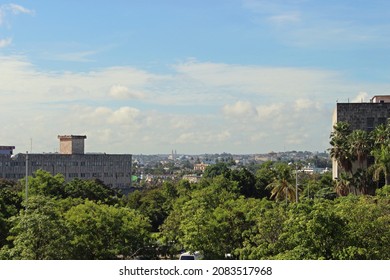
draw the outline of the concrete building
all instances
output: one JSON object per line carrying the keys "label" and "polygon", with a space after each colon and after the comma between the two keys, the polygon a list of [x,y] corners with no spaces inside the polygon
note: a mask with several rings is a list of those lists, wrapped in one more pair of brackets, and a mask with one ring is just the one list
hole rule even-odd
{"label": "concrete building", "polygon": [[27,154],[29,153],[12,155],[13,146],[6,146],[11,148],[4,149],[0,148],[0,150],[8,151],[8,153],[0,153],[0,177],[12,180],[18,180],[26,176],[26,169],[29,176],[39,169],[45,170],[54,175],[60,173],[64,175],[66,182],[75,178],[86,179],[98,179],[104,182],[108,186],[113,188],[120,189],[126,194],[131,188],[132,154],[106,154],[104,153],[84,154],[84,141],[87,136],[71,135],[57,136],[60,141],[60,153]]}
{"label": "concrete building", "polygon": [[[380,96],[374,96],[369,102],[353,103],[337,103],[336,107],[334,111],[332,122],[332,127],[338,122],[346,122],[350,124],[352,130],[358,130],[356,129],[364,130],[368,132],[372,131],[377,125],[385,124],[390,117],[390,95],[384,95]],[[332,167],[333,171],[333,178],[337,178],[339,174],[337,163],[333,159]]]}

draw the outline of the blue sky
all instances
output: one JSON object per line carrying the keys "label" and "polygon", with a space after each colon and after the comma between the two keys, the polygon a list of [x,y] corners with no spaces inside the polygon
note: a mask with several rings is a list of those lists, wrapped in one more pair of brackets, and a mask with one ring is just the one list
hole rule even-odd
{"label": "blue sky", "polygon": [[323,151],[329,147],[332,113],[336,102],[368,101],[374,95],[389,94],[390,2],[377,0],[365,1],[264,0],[162,1],[143,0],[129,1],[42,1],[31,1],[0,2],[0,139],[0,145],[16,145],[16,152],[30,151],[32,138],[33,152],[58,152],[57,134],[86,134],[86,151],[96,152],[146,154],[169,153],[173,148],[179,153],[192,154],[228,152],[233,153],[264,153],[272,151],[295,150]]}

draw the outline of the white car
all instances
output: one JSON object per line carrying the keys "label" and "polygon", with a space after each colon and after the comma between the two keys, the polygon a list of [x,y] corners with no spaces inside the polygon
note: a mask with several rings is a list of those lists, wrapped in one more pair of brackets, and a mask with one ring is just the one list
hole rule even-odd
{"label": "white car", "polygon": [[179,260],[198,260],[202,258],[202,257],[199,252],[193,252],[195,253],[188,252],[184,252],[186,253],[181,254],[179,258]]}

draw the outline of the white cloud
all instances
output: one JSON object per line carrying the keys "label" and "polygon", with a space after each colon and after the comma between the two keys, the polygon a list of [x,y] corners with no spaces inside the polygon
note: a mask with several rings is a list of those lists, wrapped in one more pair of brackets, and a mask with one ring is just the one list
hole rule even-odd
{"label": "white cloud", "polygon": [[11,3],[12,4],[3,5],[4,9],[9,10],[13,13],[16,14],[28,14],[32,15],[36,13],[32,10],[24,7],[23,6]]}
{"label": "white cloud", "polygon": [[280,103],[276,104],[260,105],[256,107],[257,112],[260,119],[265,120],[274,118],[281,114],[282,111],[284,107],[284,105]]}
{"label": "white cloud", "polygon": [[271,16],[267,19],[272,23],[280,26],[281,25],[296,23],[301,22],[301,17],[299,13],[295,12],[288,12],[290,13],[285,13]]}
{"label": "white cloud", "polygon": [[138,109],[129,107],[122,107],[112,112],[111,116],[108,118],[108,122],[110,123],[122,125],[131,125],[135,124],[136,118],[139,116],[140,112]]}
{"label": "white cloud", "polygon": [[34,15],[35,13],[33,10],[26,8],[20,5],[14,4],[10,3],[12,4],[6,4],[0,5],[0,26],[4,25],[4,24],[6,21],[7,14],[9,14],[10,13],[15,15],[24,14]]}
{"label": "white cloud", "polygon": [[[295,97],[302,96],[306,96],[321,85],[325,87],[328,85],[323,81],[334,84],[339,82],[339,73],[328,71],[314,69],[283,67],[264,67],[254,66],[232,65],[217,63],[200,63],[192,61],[176,65],[175,69],[190,82],[195,83],[202,84],[209,87],[225,87],[229,90],[228,94],[234,91],[234,95],[243,92],[254,95],[271,96],[274,98],[285,98],[289,95]],[[230,96],[224,96],[225,99]]]}
{"label": "white cloud", "polygon": [[235,104],[231,105],[225,105],[223,108],[223,112],[226,116],[235,117],[253,117],[256,113],[255,109],[250,102],[246,101],[237,101]]}
{"label": "white cloud", "polygon": [[321,106],[319,102],[318,101],[314,101],[310,99],[301,98],[294,101],[294,109],[299,112],[301,111],[313,109],[317,110],[321,110]]}
{"label": "white cloud", "polygon": [[347,82],[340,73],[311,69],[277,68],[193,62],[176,65],[177,72],[161,75],[127,67],[115,67],[86,72],[51,72],[39,70],[23,57],[0,57],[0,109],[2,113],[0,137],[4,145],[15,145],[20,152],[29,149],[29,139],[34,138],[34,152],[52,151],[58,147],[56,135],[61,134],[87,134],[87,151],[146,153],[160,153],[174,149],[190,153],[215,152],[257,152],[288,149],[326,149],[331,127],[331,115],[337,99],[341,100],[369,90],[373,92],[386,92],[388,85],[366,85]]}
{"label": "white cloud", "polygon": [[88,62],[95,61],[90,57],[98,53],[98,51],[93,50],[90,50],[86,51],[82,51],[70,52],[54,54],[46,54],[45,60],[46,59],[73,62]]}
{"label": "white cloud", "polygon": [[[263,29],[264,24],[268,24],[272,29],[272,36],[285,44],[297,47],[323,49],[337,48],[339,51],[341,47],[359,43],[361,47],[368,47],[370,49],[379,45],[388,44],[390,32],[387,24],[383,24],[387,19],[388,15],[384,11],[388,10],[388,6],[386,2],[380,3],[376,5],[366,5],[363,10],[360,5],[351,5],[342,1],[337,1],[329,3],[316,5],[307,5],[307,0],[243,0],[243,7],[250,12],[253,19],[252,21],[255,25],[259,25]],[[375,15],[375,20],[368,20],[369,15]]]}
{"label": "white cloud", "polygon": [[109,95],[110,96],[116,99],[144,99],[146,95],[142,92],[141,91],[131,90],[127,87],[122,85],[115,85],[110,88]]}
{"label": "white cloud", "polygon": [[4,39],[0,39],[0,48],[6,47],[7,46],[11,44],[12,42],[12,38],[8,38]]}

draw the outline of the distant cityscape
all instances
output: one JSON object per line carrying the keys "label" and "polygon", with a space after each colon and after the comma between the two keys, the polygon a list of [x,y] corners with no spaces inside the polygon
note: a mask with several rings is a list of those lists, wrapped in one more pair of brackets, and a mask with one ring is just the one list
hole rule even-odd
{"label": "distant cityscape", "polygon": [[300,171],[308,173],[322,173],[330,171],[332,165],[329,153],[325,152],[296,151],[272,152],[264,154],[232,154],[228,153],[216,154],[209,154],[191,155],[181,154],[173,151],[169,154],[147,155],[133,155],[133,176],[134,180],[133,187],[140,186],[141,180],[145,185],[160,183],[169,180],[175,180],[186,179],[192,182],[196,182],[200,180],[205,169],[208,166],[222,162],[229,164],[233,168],[239,168],[244,167],[250,169],[268,161],[278,161],[290,163],[300,163]]}

